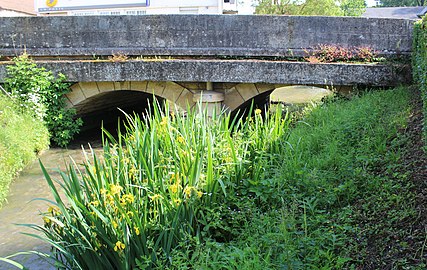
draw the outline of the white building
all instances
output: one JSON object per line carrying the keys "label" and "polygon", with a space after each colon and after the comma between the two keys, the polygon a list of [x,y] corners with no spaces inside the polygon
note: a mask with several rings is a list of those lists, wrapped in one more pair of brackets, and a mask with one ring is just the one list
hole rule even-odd
{"label": "white building", "polygon": [[35,0],[35,8],[38,15],[134,15],[157,14],[233,14],[237,13],[237,0],[142,0],[124,0],[120,1],[112,0]]}

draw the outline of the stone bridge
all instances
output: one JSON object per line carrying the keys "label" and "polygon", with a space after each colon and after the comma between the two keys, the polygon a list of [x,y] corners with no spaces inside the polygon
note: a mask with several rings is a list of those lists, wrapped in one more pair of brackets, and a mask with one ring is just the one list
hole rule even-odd
{"label": "stone bridge", "polygon": [[[57,73],[62,72],[72,84],[72,90],[67,96],[70,105],[76,108],[80,115],[133,101],[129,91],[145,92],[164,98],[184,108],[200,100],[208,106],[221,107],[233,111],[254,98],[264,98],[278,87],[290,85],[334,86],[337,90],[357,86],[385,87],[409,83],[411,79],[411,72],[408,64],[411,52],[412,30],[412,21],[395,19],[332,17],[265,16],[239,15],[149,15],[143,16],[37,17],[0,18],[0,83],[6,75],[5,68],[11,57],[27,52],[41,65]],[[376,51],[380,57],[395,60],[379,63],[331,63],[308,63],[301,60],[321,44],[345,47],[368,47]]]}

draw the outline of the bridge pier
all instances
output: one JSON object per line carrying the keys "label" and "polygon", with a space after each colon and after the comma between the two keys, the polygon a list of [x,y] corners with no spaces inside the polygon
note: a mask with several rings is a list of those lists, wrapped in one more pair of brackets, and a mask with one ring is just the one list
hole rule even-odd
{"label": "bridge pier", "polygon": [[193,96],[193,101],[196,103],[201,103],[201,109],[207,111],[208,116],[218,115],[221,113],[224,99],[224,93],[218,92],[211,90],[206,90],[204,91],[199,91],[198,93],[194,93]]}

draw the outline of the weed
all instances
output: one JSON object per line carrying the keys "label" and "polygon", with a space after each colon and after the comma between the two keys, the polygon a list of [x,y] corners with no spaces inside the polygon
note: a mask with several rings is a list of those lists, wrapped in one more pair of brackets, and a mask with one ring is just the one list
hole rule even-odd
{"label": "weed", "polygon": [[376,59],[377,55],[376,51],[369,47],[352,47],[348,48],[335,45],[326,45],[322,44],[310,51],[305,50],[307,55],[304,59],[310,63],[320,63],[343,62],[372,62]]}
{"label": "weed", "polygon": [[114,62],[124,62],[128,61],[129,57],[128,55],[122,52],[116,52],[111,55],[113,56],[109,56],[108,59],[109,61]]}

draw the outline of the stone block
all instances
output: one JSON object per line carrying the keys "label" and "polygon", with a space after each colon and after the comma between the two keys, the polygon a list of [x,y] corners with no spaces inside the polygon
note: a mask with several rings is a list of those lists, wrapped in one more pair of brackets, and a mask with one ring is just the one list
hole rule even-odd
{"label": "stone block", "polygon": [[115,90],[114,83],[112,82],[97,82],[98,88],[100,92],[100,93],[105,92],[113,91]]}
{"label": "stone block", "polygon": [[167,82],[165,86],[164,92],[162,93],[162,97],[174,103],[175,103],[182,94],[185,91],[189,91],[177,83],[171,82]]}
{"label": "stone block", "polygon": [[166,85],[166,82],[161,82],[149,81],[147,85],[147,89],[146,92],[152,94],[157,95],[155,96],[163,97],[163,93],[165,89]]}
{"label": "stone block", "polygon": [[76,105],[86,99],[85,95],[84,95],[79,83],[78,83],[71,86],[71,92],[67,93],[66,95],[69,101],[74,105]]}
{"label": "stone block", "polygon": [[83,93],[86,98],[89,98],[96,95],[100,93],[98,86],[96,82],[86,82],[84,83],[80,83],[80,88],[81,88]]}
{"label": "stone block", "polygon": [[256,86],[253,84],[247,84],[243,83],[235,86],[235,87],[241,96],[245,101],[249,100],[258,95],[259,93]]}
{"label": "stone block", "polygon": [[179,106],[186,111],[187,107],[193,108],[194,107],[196,103],[193,100],[193,93],[190,91],[186,89],[184,89],[181,94],[175,102],[175,104]]}
{"label": "stone block", "polygon": [[233,88],[225,92],[225,98],[223,103],[225,108],[231,111],[235,110],[237,108],[245,102],[245,99],[241,96],[239,92],[236,88]]}
{"label": "stone block", "polygon": [[128,81],[122,81],[118,82],[114,82],[115,91],[116,90],[131,90],[130,86],[130,82]]}
{"label": "stone block", "polygon": [[148,83],[147,81],[131,81],[130,84],[130,90],[145,92],[147,91],[147,87]]}

